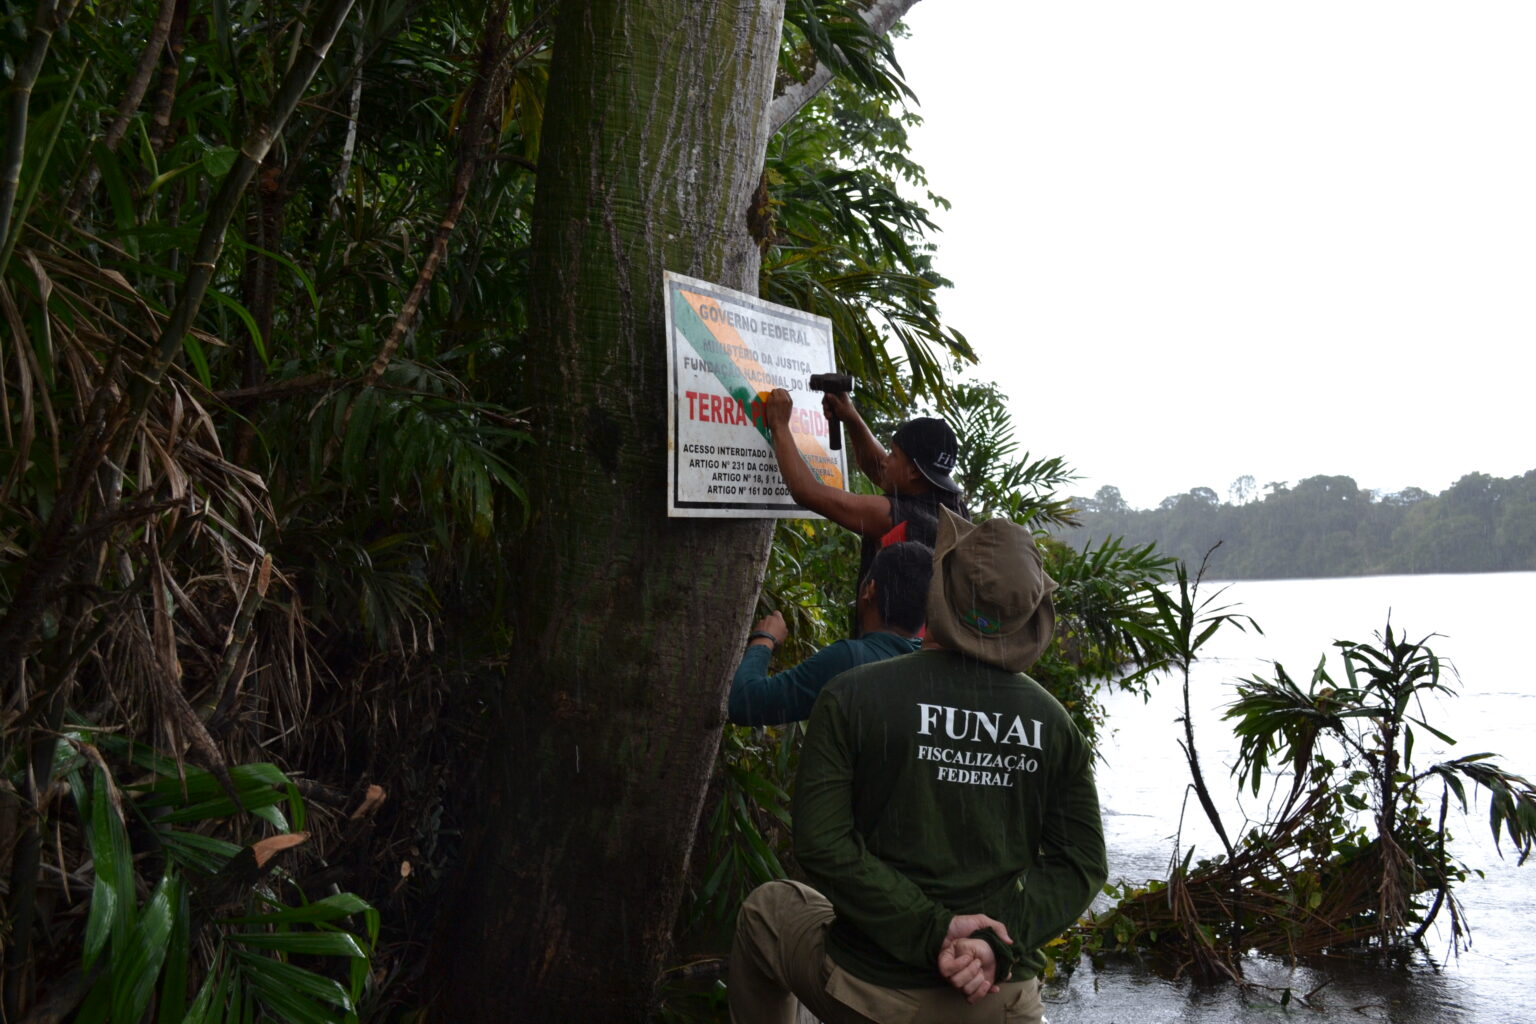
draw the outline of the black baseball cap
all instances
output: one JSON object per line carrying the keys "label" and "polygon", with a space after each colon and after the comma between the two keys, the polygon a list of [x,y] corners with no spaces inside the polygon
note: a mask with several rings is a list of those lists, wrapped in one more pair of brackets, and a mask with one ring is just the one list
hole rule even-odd
{"label": "black baseball cap", "polygon": [[958,447],[956,435],[943,419],[928,417],[920,417],[908,421],[896,430],[892,440],[911,459],[925,479],[934,486],[953,493],[961,493],[961,488],[950,475],[955,466]]}

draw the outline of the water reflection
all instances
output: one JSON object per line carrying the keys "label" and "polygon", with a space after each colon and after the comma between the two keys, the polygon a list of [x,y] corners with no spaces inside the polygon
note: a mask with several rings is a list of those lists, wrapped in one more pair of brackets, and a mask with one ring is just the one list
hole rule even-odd
{"label": "water reflection", "polygon": [[1166,1021],[1238,1024],[1294,1018],[1312,1021],[1382,1021],[1397,1024],[1486,1024],[1493,1021],[1536,1021],[1536,1003],[1523,993],[1494,1012],[1456,969],[1443,969],[1421,954],[1410,963],[1397,966],[1335,959],[1313,965],[1292,966],[1272,958],[1255,956],[1244,960],[1245,975],[1252,987],[1244,992],[1231,985],[1204,985],[1161,977],[1138,962],[1114,957],[1096,967],[1085,960],[1069,979],[1056,979],[1045,988],[1047,1015],[1052,1024],[1151,1024]]}

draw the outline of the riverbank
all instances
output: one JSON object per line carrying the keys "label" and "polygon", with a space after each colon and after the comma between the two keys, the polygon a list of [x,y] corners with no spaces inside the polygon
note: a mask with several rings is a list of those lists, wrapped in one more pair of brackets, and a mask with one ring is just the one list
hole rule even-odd
{"label": "riverbank", "polygon": [[[1530,778],[1534,769],[1526,734],[1536,717],[1536,688],[1521,639],[1536,607],[1536,572],[1495,575],[1408,576],[1206,584],[1226,590],[1218,602],[1255,617],[1264,633],[1221,630],[1191,674],[1196,741],[1212,787],[1228,823],[1263,817],[1264,804],[1241,801],[1226,773],[1237,747],[1222,713],[1237,678],[1272,674],[1272,660],[1305,679],[1317,663],[1334,639],[1368,640],[1388,619],[1415,639],[1436,632],[1430,643],[1456,681],[1461,695],[1421,709],[1428,721],[1457,740],[1455,747],[1436,751],[1428,734],[1414,758],[1422,767],[1440,756],[1493,751],[1506,766]],[[1454,850],[1476,874],[1456,890],[1472,930],[1471,948],[1453,957],[1445,920],[1429,933],[1428,954],[1397,964],[1346,961],[1293,965],[1263,957],[1244,961],[1250,980],[1264,987],[1248,997],[1231,986],[1205,988],[1168,980],[1129,960],[1088,964],[1047,986],[1047,1014],[1053,1024],[1184,1022],[1246,1024],[1299,1013],[1308,1021],[1392,1021],[1396,1024],[1482,1024],[1487,1021],[1536,1023],[1536,994],[1529,985],[1536,963],[1526,935],[1536,904],[1536,868],[1501,857],[1488,829],[1485,798],[1464,815],[1453,812]],[[1213,832],[1191,799],[1186,807],[1187,773],[1177,744],[1182,701],[1174,680],[1156,686],[1149,701],[1125,694],[1111,696],[1099,783],[1113,879],[1135,881],[1166,877],[1170,857],[1195,845],[1198,857],[1218,850]],[[1286,990],[1292,991],[1293,1005],[1280,1006]]]}

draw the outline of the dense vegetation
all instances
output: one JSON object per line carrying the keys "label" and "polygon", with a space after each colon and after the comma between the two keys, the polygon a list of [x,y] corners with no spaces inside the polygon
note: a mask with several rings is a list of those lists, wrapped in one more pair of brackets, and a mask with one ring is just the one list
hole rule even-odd
{"label": "dense vegetation", "polygon": [[[0,71],[7,89],[0,153],[0,831],[5,1020],[334,1021],[407,1019],[429,1000],[424,965],[457,959],[504,1008],[507,972],[479,969],[487,944],[461,940],[459,916],[438,913],[470,847],[572,820],[584,809],[555,799],[540,815],[510,812],[573,771],[504,770],[570,722],[591,730],[592,706],[635,711],[634,737],[655,741],[671,718],[646,701],[661,693],[702,709],[689,785],[712,778],[687,925],[701,944],[750,883],[786,869],[776,855],[795,734],[728,730],[716,750],[723,681],[635,669],[628,691],[601,690],[619,661],[692,647],[735,655],[751,594],[709,619],[669,620],[652,584],[665,573],[632,550],[748,536],[717,523],[657,524],[570,582],[587,593],[634,595],[610,616],[623,637],[581,623],[573,656],[606,669],[565,688],[528,682],[551,641],[518,613],[555,602],[531,580],[553,522],[587,511],[551,500],[569,452],[601,469],[621,490],[600,528],[631,536],[650,508],[661,418],[618,419],[649,401],[661,340],[632,315],[628,335],[596,336],[618,368],[582,378],[592,439],[562,444],[548,386],[550,289],[534,284],[553,259],[536,231],[558,119],[556,24],[667,17],[656,5],[540,0],[280,0],[272,3],[0,1]],[[830,85],[773,116],[753,199],[697,234],[746,234],[759,293],[833,319],[840,367],[856,374],[871,417],[937,407],[960,427],[965,484],[979,511],[1045,527],[1070,522],[1062,461],[1020,459],[996,388],[955,386],[952,371],[975,358],[966,339],[939,318],[925,181],[907,154],[905,94],[891,44],[862,14],[903,5],[804,0],[767,37],[781,95],[830,71]],[[1038,673],[1092,731],[1098,685],[1138,686],[1181,654],[1161,591],[1171,561],[1148,545],[1107,540],[1076,550],[1047,539],[1048,567],[1058,581],[1059,637]],[[793,522],[738,557],[736,575],[754,588],[768,559],[762,605],[786,610],[801,650],[839,636],[853,581],[851,538],[821,525]],[[648,1005],[667,930],[622,943],[568,911],[627,1007]],[[663,863],[686,864],[692,836],[619,805],[603,826],[615,865],[665,847]],[[481,906],[572,906],[572,892],[534,885],[460,888]],[[657,759],[614,744],[587,744],[583,775],[636,777]],[[623,228],[582,208],[569,218],[617,236],[663,236],[643,221]],[[505,728],[506,705],[537,706],[548,729]],[[598,293],[659,298],[660,286],[608,278]],[[594,1001],[569,960],[545,984]],[[702,0],[669,8],[676,18],[725,11]],[[670,48],[636,57],[677,78]],[[613,872],[582,891],[624,892]],[[709,272],[705,257],[675,269]]]}
{"label": "dense vegetation", "polygon": [[[0,687],[5,705],[0,860],[6,903],[4,1017],[82,1012],[85,1020],[388,1019],[427,994],[415,985],[434,941],[463,950],[433,919],[468,842],[500,819],[480,812],[493,705],[517,695],[525,655],[514,617],[548,421],[528,399],[533,211],[558,7],[531,0],[468,6],[444,0],[253,4],[0,2],[7,103],[0,171]],[[920,400],[967,419],[969,486],[983,510],[1047,522],[1062,514],[1060,460],[1016,465],[996,391],[953,388],[950,369],[974,358],[964,338],[939,320],[922,171],[906,157],[904,95],[890,42],[837,0],[791,4],[781,33],[781,80],[794,83],[825,62],[835,77],[772,138],[749,223],[761,253],[761,294],[832,318],[842,367],[858,375],[871,415],[897,416]],[[1153,552],[1107,544],[1087,554],[1052,549],[1063,590],[1063,646],[1051,657],[1060,692],[1092,722],[1091,669],[1160,657],[1148,596],[1169,565]],[[819,526],[783,525],[763,602],[792,609],[803,645],[835,638],[852,594],[848,538]],[[741,750],[765,740],[729,733],[718,777],[743,779]],[[755,852],[756,831],[726,817],[723,848]],[[666,638],[711,624],[653,621],[646,628]],[[729,915],[740,887],[722,886],[711,913]],[[615,649],[594,633],[592,655],[611,659]]]}
{"label": "dense vegetation", "polygon": [[1155,510],[1131,509],[1114,486],[1101,488],[1091,499],[1078,499],[1080,529],[1057,532],[1062,539],[1074,545],[1118,536],[1133,544],[1150,544],[1190,564],[1199,564],[1204,554],[1219,543],[1208,568],[1214,578],[1305,578],[1362,575],[1536,570],[1536,472],[1503,480],[1480,473],[1468,474],[1437,496],[1416,488],[1383,495],[1362,489],[1347,476],[1314,476],[1296,484],[1270,483],[1260,499],[1249,476],[1237,481],[1226,504],[1208,487],[1165,498]]}

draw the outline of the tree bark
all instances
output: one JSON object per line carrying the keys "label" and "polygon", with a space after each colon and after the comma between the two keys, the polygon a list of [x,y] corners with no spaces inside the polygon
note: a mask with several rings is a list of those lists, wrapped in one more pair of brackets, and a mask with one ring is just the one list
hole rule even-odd
{"label": "tree bark", "polygon": [[771,521],[670,519],[665,515],[666,365],[661,272],[671,269],[756,293],[759,264],[744,218],[763,163],[784,0],[567,0],[560,5],[534,216],[532,336],[525,370],[541,449],[528,476],[537,515],[520,569],[523,597],[515,619],[518,655],[502,683],[495,745],[485,767],[482,838],[461,875],[460,897],[435,945],[443,1020],[643,1020],[648,1013],[678,911],[694,832],[719,739],[727,681],[742,648],[771,533]]}

